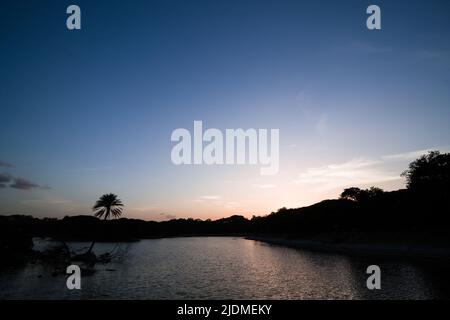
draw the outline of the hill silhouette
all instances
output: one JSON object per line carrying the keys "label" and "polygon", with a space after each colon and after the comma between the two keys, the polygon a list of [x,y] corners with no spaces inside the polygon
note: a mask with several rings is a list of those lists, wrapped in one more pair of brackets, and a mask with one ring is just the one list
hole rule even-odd
{"label": "hill silhouette", "polygon": [[207,235],[257,235],[319,240],[329,242],[376,242],[429,243],[447,247],[450,242],[450,154],[444,154],[434,151],[415,160],[403,174],[407,180],[407,188],[389,192],[373,187],[369,189],[349,188],[342,192],[340,199],[328,200],[306,207],[292,209],[282,208],[265,216],[254,217],[250,219],[237,215],[216,220],[180,219],[158,222],[124,218],[109,220],[103,220],[90,216],[67,216],[62,219],[38,218],[20,215],[0,216],[0,244],[2,252],[17,252],[31,249],[31,237],[47,237],[67,241],[73,240],[84,241],[131,241],[139,239],[165,237]]}

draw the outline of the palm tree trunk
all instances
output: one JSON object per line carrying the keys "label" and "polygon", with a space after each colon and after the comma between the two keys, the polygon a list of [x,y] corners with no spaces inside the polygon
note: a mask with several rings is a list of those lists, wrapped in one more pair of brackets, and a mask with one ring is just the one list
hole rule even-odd
{"label": "palm tree trunk", "polygon": [[87,254],[90,254],[96,242],[97,241],[93,241],[90,246],[88,252],[87,250]]}
{"label": "palm tree trunk", "polygon": [[[91,244],[89,249],[86,254],[90,254],[96,242],[95,239]],[[104,220],[106,220],[110,213],[110,208],[108,208],[106,213],[104,217]]]}

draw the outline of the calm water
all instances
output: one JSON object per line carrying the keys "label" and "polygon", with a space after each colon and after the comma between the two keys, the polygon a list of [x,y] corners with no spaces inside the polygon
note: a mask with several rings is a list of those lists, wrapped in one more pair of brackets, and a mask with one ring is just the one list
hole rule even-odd
{"label": "calm water", "polygon": [[[450,295],[450,276],[444,272],[449,268],[394,261],[385,261],[379,258],[367,260],[351,257],[311,252],[275,246],[241,238],[221,237],[196,237],[147,240],[129,244],[121,244],[115,249],[119,257],[110,263],[96,265],[97,272],[92,275],[82,276],[82,290],[66,290],[64,274],[52,278],[52,268],[39,264],[29,264],[24,266],[4,268],[0,272],[0,299],[32,298],[37,299],[215,299],[448,299]],[[382,290],[370,291],[366,288],[366,267],[371,264],[378,264],[382,271]],[[104,243],[95,246],[96,253],[108,252],[117,245]],[[88,245],[85,243],[75,243],[71,245],[78,248]]]}

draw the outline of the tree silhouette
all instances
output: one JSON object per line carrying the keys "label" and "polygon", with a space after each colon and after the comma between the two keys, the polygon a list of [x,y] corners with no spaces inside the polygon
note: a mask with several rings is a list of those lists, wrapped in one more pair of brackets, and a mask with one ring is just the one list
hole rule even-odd
{"label": "tree silhouette", "polygon": [[340,198],[354,201],[358,201],[360,197],[360,195],[362,191],[360,188],[354,187],[350,187],[352,188],[347,188],[341,193]]}
{"label": "tree silhouette", "polygon": [[[123,204],[120,199],[117,198],[117,195],[110,193],[109,194],[105,194],[100,197],[96,202],[92,209],[94,212],[94,216],[107,220],[111,215],[116,218],[121,217]],[[90,254],[95,244],[95,239],[91,244],[87,254]]]}
{"label": "tree silhouette", "polygon": [[450,153],[446,153],[442,154],[438,151],[432,151],[409,164],[409,169],[402,173],[402,176],[406,177],[408,189],[417,194],[427,197],[440,198],[444,197],[448,198],[450,195]]}
{"label": "tree silhouette", "polygon": [[361,189],[356,187],[352,187],[350,188],[344,189],[344,191],[340,194],[341,199],[345,199],[355,201],[359,203],[362,203],[379,198],[384,192],[382,189],[376,187],[372,187],[369,189]]}

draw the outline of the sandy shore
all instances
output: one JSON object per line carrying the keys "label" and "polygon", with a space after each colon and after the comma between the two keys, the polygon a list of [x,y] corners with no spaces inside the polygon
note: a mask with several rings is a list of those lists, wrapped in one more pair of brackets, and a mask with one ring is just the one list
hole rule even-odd
{"label": "sandy shore", "polygon": [[353,255],[378,255],[402,258],[427,259],[433,259],[446,260],[450,263],[450,248],[446,247],[438,247],[431,245],[411,245],[391,244],[387,243],[379,244],[349,243],[326,243],[318,241],[313,241],[298,239],[290,239],[273,237],[257,236],[248,236],[246,239],[264,242],[266,243],[300,249],[313,251],[344,254]]}

